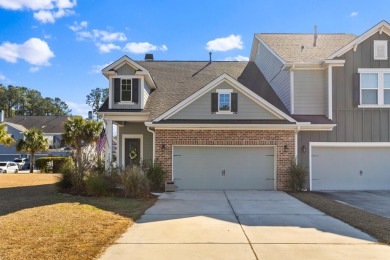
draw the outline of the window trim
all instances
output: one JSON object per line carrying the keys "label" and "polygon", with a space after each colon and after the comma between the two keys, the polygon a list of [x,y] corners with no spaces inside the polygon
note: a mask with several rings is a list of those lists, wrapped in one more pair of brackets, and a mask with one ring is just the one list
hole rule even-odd
{"label": "window trim", "polygon": [[[388,41],[386,40],[374,40],[374,55],[373,59],[376,60],[388,60]],[[385,54],[384,52],[385,57],[377,57],[377,47],[381,45],[384,45]]]}
{"label": "window trim", "polygon": [[[377,68],[379,69],[373,68],[374,69],[368,68],[364,68],[362,69],[358,69],[359,77],[359,86],[360,98],[358,108],[376,108],[380,107],[385,108],[390,108],[390,104],[384,104],[384,90],[385,92],[384,83],[384,76],[385,72],[390,74],[390,69],[388,68]],[[374,73],[378,75],[378,88],[371,90],[376,90],[378,91],[377,100],[377,104],[362,104],[362,89],[362,77],[361,75],[366,73]],[[386,89],[390,91],[390,88]]]}
{"label": "window trim", "polygon": [[[216,93],[218,93],[218,112],[217,110],[216,114],[234,114],[231,110],[232,108],[232,104],[231,95],[233,92],[233,90],[231,89],[216,89]],[[229,94],[229,110],[226,110],[220,111],[220,94]]]}

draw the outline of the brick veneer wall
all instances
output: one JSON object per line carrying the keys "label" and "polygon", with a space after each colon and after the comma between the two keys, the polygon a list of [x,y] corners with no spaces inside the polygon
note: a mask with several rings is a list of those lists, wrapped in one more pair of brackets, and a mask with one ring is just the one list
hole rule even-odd
{"label": "brick veneer wall", "polygon": [[[295,136],[293,130],[168,130],[156,129],[156,159],[160,161],[167,174],[166,179],[171,181],[172,175],[172,146],[175,145],[256,145],[273,145],[277,147],[276,157],[277,159],[276,168],[277,190],[288,190],[288,169],[291,161],[294,155],[294,148]],[[285,145],[289,146],[287,152],[283,151]],[[165,151],[162,150],[162,145],[165,145]]]}

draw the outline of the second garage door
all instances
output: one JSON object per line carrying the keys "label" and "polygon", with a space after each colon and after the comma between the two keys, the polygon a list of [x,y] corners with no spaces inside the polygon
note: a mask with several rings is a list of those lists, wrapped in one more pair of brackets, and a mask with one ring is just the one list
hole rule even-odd
{"label": "second garage door", "polygon": [[390,147],[312,147],[311,167],[312,183],[311,189],[314,190],[390,190]]}
{"label": "second garage door", "polygon": [[250,189],[273,190],[275,186],[274,183],[274,147],[227,147],[205,146],[175,146],[173,150],[173,178],[178,189],[214,189],[218,190],[229,189]]}

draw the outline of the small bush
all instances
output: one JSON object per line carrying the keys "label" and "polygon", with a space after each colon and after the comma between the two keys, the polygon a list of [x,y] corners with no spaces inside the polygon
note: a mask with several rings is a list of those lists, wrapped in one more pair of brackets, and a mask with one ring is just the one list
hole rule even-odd
{"label": "small bush", "polygon": [[72,174],[74,169],[71,168],[74,168],[72,164],[70,163],[66,163],[68,164],[64,164],[61,170],[62,174],[59,178],[59,182],[56,183],[56,184],[60,191],[67,190],[73,188]]}
{"label": "small bush", "polygon": [[88,195],[93,196],[104,196],[108,195],[111,189],[111,186],[108,180],[105,176],[98,174],[92,174],[87,177],[86,182],[86,190]]}
{"label": "small bush", "polygon": [[289,186],[290,190],[295,191],[303,191],[305,188],[307,172],[307,168],[297,162],[296,159],[292,159],[294,160],[291,160],[289,172],[290,176],[289,181]]}
{"label": "small bush", "polygon": [[133,165],[127,167],[119,173],[120,179],[122,184],[124,188],[124,193],[125,197],[137,198],[144,197],[148,195],[149,195],[150,188],[149,190],[149,184],[148,180],[139,166]]}
{"label": "small bush", "polygon": [[61,168],[63,168],[63,164],[64,165],[72,161],[71,157],[63,157],[59,156],[57,157],[42,157],[37,159],[35,164],[37,168],[38,169],[45,173],[50,172],[58,173],[61,172]]}
{"label": "small bush", "polygon": [[154,164],[151,162],[144,162],[144,167],[146,174],[146,176],[149,182],[151,190],[154,191],[161,191],[163,182],[165,177],[165,173],[163,169],[161,164],[157,160]]}

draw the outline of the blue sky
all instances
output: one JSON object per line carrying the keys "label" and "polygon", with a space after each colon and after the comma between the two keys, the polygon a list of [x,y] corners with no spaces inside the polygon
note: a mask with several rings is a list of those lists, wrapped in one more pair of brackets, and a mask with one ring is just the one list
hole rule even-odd
{"label": "blue sky", "polygon": [[244,60],[248,58],[254,33],[312,33],[314,25],[318,25],[318,33],[353,33],[359,35],[382,20],[390,21],[390,1],[343,0],[309,1],[296,0],[292,1],[252,0],[197,1],[171,0],[140,1],[122,0],[0,0],[0,83],[27,87],[39,90],[43,96],[58,97],[67,102],[75,115],[80,114],[86,116],[88,108],[85,104],[86,95],[95,87],[108,87],[108,80],[99,72],[103,66],[125,55],[135,60],[143,60],[145,52],[153,53],[156,60],[207,60],[209,50],[213,51],[213,60]]}

